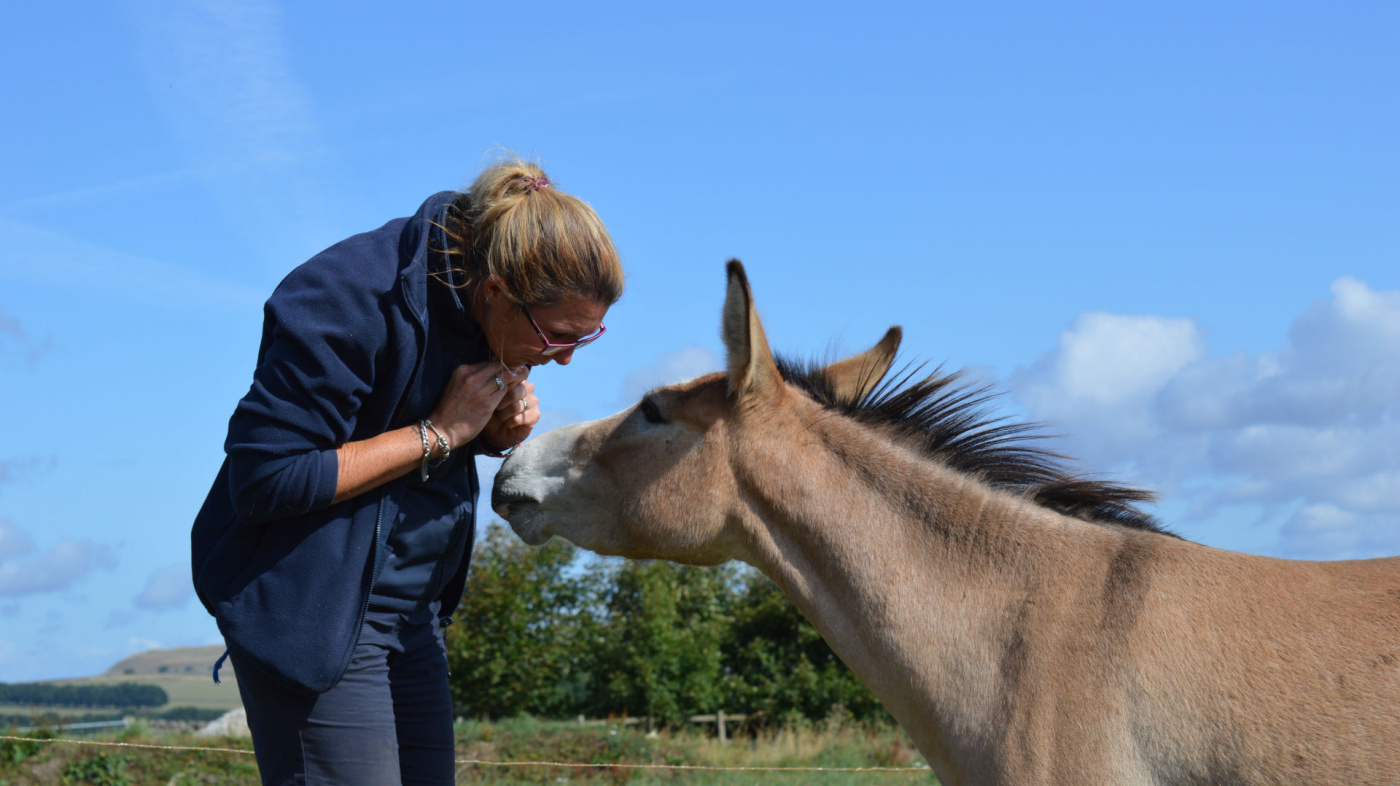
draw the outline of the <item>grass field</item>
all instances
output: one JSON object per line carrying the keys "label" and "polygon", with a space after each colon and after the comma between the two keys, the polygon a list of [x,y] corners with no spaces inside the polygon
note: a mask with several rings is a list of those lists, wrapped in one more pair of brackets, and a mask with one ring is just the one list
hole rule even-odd
{"label": "grass field", "polygon": [[[491,723],[469,722],[457,726],[457,758],[499,762],[563,762],[607,765],[588,769],[550,765],[504,766],[458,763],[457,783],[484,784],[530,783],[651,784],[815,784],[819,786],[855,786],[859,784],[936,784],[903,733],[891,726],[833,722],[751,733],[739,728],[734,739],[724,744],[700,731],[662,732],[651,737],[633,726],[581,726],[573,722],[524,718]],[[15,786],[20,783],[89,783],[95,786],[156,783],[173,784],[219,783],[257,785],[257,766],[250,755],[231,752],[183,752],[56,743],[0,741],[0,786]],[[188,735],[153,736],[138,724],[117,737],[96,737],[92,740],[175,746],[205,746],[250,750],[248,740],[196,738]],[[896,767],[896,772],[638,770],[619,766],[627,764],[680,765],[719,767]]]}
{"label": "grass field", "polygon": [[209,673],[195,675],[181,674],[165,674],[130,676],[111,676],[107,675],[80,680],[64,681],[73,684],[114,684],[124,682],[153,685],[163,688],[169,696],[169,703],[159,708],[155,708],[154,713],[177,707],[194,707],[202,709],[228,710],[242,706],[237,684],[231,673],[226,669],[221,672],[221,684],[215,684]]}

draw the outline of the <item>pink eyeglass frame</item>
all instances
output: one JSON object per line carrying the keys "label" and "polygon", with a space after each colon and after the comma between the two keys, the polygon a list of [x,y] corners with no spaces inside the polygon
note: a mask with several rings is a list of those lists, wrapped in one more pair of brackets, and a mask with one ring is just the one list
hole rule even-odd
{"label": "pink eyeglass frame", "polygon": [[523,304],[519,306],[545,345],[541,353],[544,357],[550,357],[565,350],[578,348],[598,340],[606,331],[606,327],[601,321],[597,332],[573,342],[563,343],[556,343],[551,341],[533,318],[528,309]]}

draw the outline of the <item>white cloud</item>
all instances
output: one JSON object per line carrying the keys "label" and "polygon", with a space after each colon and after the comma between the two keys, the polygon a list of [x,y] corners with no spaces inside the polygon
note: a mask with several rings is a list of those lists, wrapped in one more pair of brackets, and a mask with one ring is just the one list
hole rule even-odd
{"label": "white cloud", "polygon": [[1112,428],[1077,431],[1080,439],[1093,441],[1098,452],[1118,452],[1156,435],[1160,429],[1151,416],[1149,404],[1176,375],[1203,355],[1203,331],[1190,319],[1088,313],[1080,316],[1060,338],[1058,348],[1038,361],[1031,369],[1020,372],[1010,381],[1020,400],[1035,416],[1052,422],[1077,425],[1099,421],[1112,421]]}
{"label": "white cloud", "polygon": [[620,395],[620,403],[624,406],[635,404],[644,393],[657,387],[687,380],[704,374],[723,369],[723,361],[711,349],[696,345],[688,345],[680,350],[660,357],[655,363],[630,371],[624,379]]}
{"label": "white cloud", "polygon": [[1280,555],[1289,557],[1315,559],[1322,555],[1332,558],[1361,558],[1383,554],[1400,554],[1400,528],[1394,515],[1362,514],[1330,503],[1323,502],[1302,506],[1283,527],[1280,538]]}
{"label": "white cloud", "polygon": [[194,595],[190,568],[186,563],[156,570],[149,577],[143,590],[133,601],[135,606],[142,609],[161,611],[177,608],[184,605]]}
{"label": "white cloud", "polygon": [[1294,322],[1289,334],[1289,343],[1280,351],[1251,358],[1241,354],[1205,361],[1175,379],[1163,395],[1162,412],[1172,425],[1183,428],[1212,428],[1239,423],[1287,423],[1312,427],[1325,425],[1376,423],[1393,412],[1400,397],[1400,292],[1375,292],[1358,280],[1346,276],[1332,283],[1332,297],[1315,303]]}
{"label": "white cloud", "polygon": [[32,541],[27,534],[8,522],[0,523],[0,596],[23,596],[65,590],[77,584],[97,569],[112,569],[117,563],[111,547],[89,540],[62,539],[46,551],[37,553]]}
{"label": "white cloud", "polygon": [[1330,297],[1317,301],[1295,320],[1282,349],[1256,355],[1206,356],[1200,326],[1187,319],[1091,314],[1079,317],[1061,338],[1059,347],[1012,377],[1011,387],[1030,414],[1070,433],[1072,448],[1092,466],[1125,473],[1174,497],[1191,501],[1194,517],[1209,517],[1225,505],[1286,506],[1296,510],[1279,531],[1278,553],[1313,558],[1371,556],[1400,551],[1400,292],[1377,292],[1352,277],[1335,280]]}
{"label": "white cloud", "polygon": [[128,654],[133,654],[163,648],[161,643],[157,641],[133,636],[128,638],[124,645],[123,650]]}

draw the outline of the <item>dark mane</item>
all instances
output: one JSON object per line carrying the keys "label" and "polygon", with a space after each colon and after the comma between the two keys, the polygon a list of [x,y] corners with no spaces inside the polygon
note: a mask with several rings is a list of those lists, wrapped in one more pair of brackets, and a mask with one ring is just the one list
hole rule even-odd
{"label": "dark mane", "polygon": [[782,379],[807,393],[822,406],[863,423],[892,431],[897,437],[917,444],[926,455],[956,470],[975,476],[991,486],[1016,493],[1042,506],[1086,521],[1168,534],[1155,518],[1139,509],[1137,503],[1154,501],[1155,495],[1149,491],[1095,479],[1071,471],[1068,458],[1031,443],[1044,437],[1036,423],[1011,423],[989,412],[989,403],[999,395],[987,387],[967,384],[960,373],[943,374],[938,371],[918,379],[919,367],[889,376],[862,399],[852,402],[840,402],[822,363],[775,357]]}

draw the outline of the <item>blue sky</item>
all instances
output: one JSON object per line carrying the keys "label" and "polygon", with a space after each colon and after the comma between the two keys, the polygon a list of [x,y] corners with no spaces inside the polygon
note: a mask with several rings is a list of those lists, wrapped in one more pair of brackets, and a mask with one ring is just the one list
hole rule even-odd
{"label": "blue sky", "polygon": [[1086,468],[1160,489],[1160,512],[1178,532],[1209,545],[1277,556],[1324,559],[1400,554],[1400,97],[1399,7],[1391,3],[1036,3],[920,4],[406,3],[150,2],[78,2],[10,8],[0,32],[3,176],[0,180],[0,682],[87,675],[145,647],[214,643],[218,633],[188,589],[188,528],[221,460],[225,421],[250,381],[264,299],[284,273],[326,245],[413,211],[430,192],[466,185],[499,145],[540,161],[559,186],[590,201],[611,228],[629,274],[628,293],[608,316],[609,335],[565,368],[535,374],[548,425],[609,414],[649,387],[716,367],[724,259],[745,260],[774,346],[793,354],[862,349],[892,323],[904,325],[908,357],[967,368],[1009,390],[1007,409],[1049,421]]}

